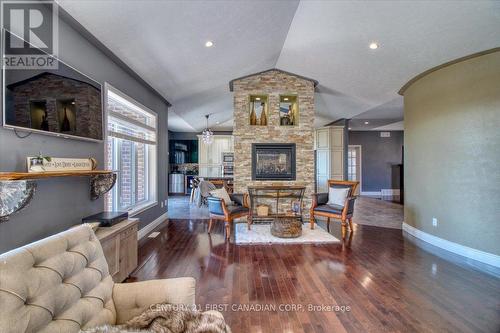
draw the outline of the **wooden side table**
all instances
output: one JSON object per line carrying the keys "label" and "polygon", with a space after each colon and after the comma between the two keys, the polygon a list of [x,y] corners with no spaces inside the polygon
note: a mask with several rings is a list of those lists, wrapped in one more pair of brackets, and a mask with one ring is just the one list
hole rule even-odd
{"label": "wooden side table", "polygon": [[102,227],[98,228],[95,234],[101,243],[102,248],[109,267],[109,272],[115,282],[121,282],[127,278],[137,266],[138,262],[138,219],[130,218],[111,227]]}

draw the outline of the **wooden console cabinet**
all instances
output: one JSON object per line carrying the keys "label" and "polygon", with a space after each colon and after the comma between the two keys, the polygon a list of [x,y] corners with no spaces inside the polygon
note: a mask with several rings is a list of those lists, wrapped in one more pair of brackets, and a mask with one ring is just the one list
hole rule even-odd
{"label": "wooden console cabinet", "polygon": [[137,266],[138,258],[138,219],[129,219],[110,227],[102,227],[97,230],[96,235],[100,242],[109,267],[110,274],[115,282],[121,282],[127,278]]}

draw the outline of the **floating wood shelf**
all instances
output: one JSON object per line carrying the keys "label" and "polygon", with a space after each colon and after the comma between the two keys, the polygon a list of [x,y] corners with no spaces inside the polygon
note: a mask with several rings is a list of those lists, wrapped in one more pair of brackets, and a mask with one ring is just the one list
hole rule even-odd
{"label": "floating wood shelf", "polygon": [[33,180],[45,178],[60,177],[65,177],[88,176],[105,175],[114,173],[113,171],[103,170],[93,170],[91,171],[58,171],[36,172],[0,172],[0,181],[11,180]]}
{"label": "floating wood shelf", "polygon": [[8,220],[9,216],[19,211],[27,206],[33,197],[37,186],[37,180],[59,177],[90,177],[90,199],[94,201],[110,190],[116,182],[117,175],[115,171],[101,170],[93,170],[91,171],[58,171],[36,172],[29,173],[27,172],[0,172],[0,222]]}

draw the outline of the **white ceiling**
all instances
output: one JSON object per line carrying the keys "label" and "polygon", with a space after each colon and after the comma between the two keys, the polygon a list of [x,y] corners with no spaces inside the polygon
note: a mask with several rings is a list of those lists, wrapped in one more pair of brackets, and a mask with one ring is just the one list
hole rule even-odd
{"label": "white ceiling", "polygon": [[[317,114],[316,125],[320,126],[340,118],[375,119],[378,126],[402,120],[402,100],[396,93],[409,79],[430,68],[465,55],[500,46],[500,1],[300,1],[106,1],[59,0],[60,5],[129,66],[174,105],[169,112],[169,129],[177,131],[200,131],[205,127],[204,114],[212,113],[210,126],[223,130],[232,128],[232,95],[229,91],[228,82],[235,78],[275,67],[318,80],[316,103]],[[370,50],[368,46],[373,40],[381,44],[378,50]],[[203,43],[213,39],[215,46],[207,49]]]}

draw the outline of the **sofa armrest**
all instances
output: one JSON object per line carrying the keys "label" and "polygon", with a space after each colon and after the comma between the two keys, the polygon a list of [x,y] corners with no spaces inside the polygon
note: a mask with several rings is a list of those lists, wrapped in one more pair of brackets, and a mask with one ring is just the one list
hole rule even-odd
{"label": "sofa armrest", "polygon": [[114,284],[112,295],[116,310],[116,324],[122,324],[136,316],[141,314],[152,305],[160,303],[181,304],[192,306],[195,304],[195,287],[196,283],[195,278],[187,277],[177,278],[157,280],[152,280],[130,283],[118,283]]}

